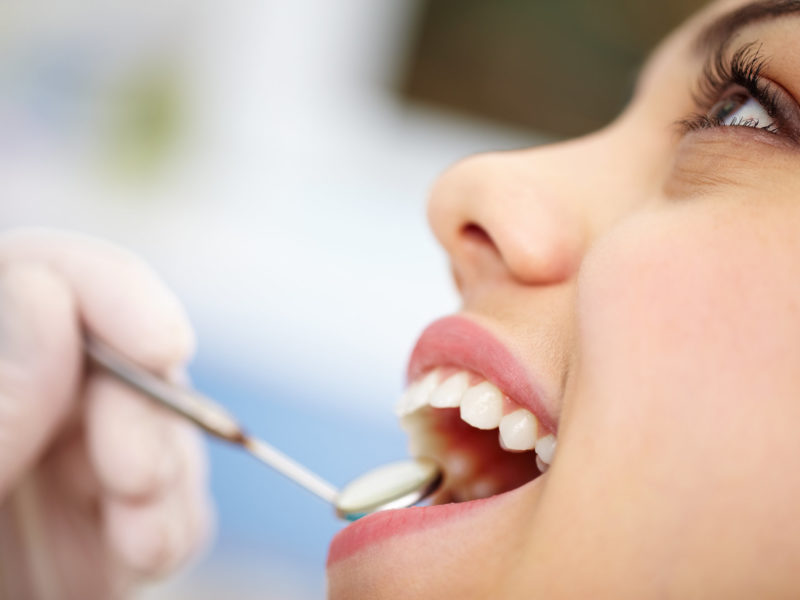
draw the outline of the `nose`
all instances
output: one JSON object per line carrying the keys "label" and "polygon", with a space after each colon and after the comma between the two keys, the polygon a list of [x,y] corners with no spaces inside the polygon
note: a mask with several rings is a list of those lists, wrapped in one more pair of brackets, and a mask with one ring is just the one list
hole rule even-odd
{"label": "nose", "polygon": [[456,282],[461,289],[487,277],[509,277],[519,283],[529,285],[555,284],[569,279],[579,268],[593,228],[590,198],[596,198],[599,191],[588,180],[587,168],[599,173],[598,157],[590,153],[602,151],[595,140],[575,141],[555,146],[521,151],[484,154],[465,159],[445,172],[434,185],[428,208],[428,217],[434,233],[450,256]]}

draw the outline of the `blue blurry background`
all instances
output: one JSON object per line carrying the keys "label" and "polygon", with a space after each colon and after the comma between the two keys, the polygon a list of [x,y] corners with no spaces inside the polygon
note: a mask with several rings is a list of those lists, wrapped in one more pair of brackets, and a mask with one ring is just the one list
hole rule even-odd
{"label": "blue blurry background", "polygon": [[[424,201],[434,176],[455,159],[477,150],[527,145],[533,138],[501,125],[405,101],[393,91],[411,42],[420,4],[405,0],[323,0],[218,2],[178,0],[101,3],[77,0],[55,3],[33,0],[3,3],[0,12],[0,227],[49,226],[84,231],[129,247],[150,262],[185,303],[198,332],[199,352],[190,371],[197,387],[227,405],[257,433],[338,485],[369,467],[406,455],[405,441],[391,410],[402,389],[405,363],[416,336],[429,321],[458,307],[444,260],[425,224]],[[218,506],[217,536],[205,557],[181,574],[146,591],[146,598],[320,598],[324,592],[324,562],[330,537],[341,527],[326,505],[242,454],[210,441],[213,492]]]}

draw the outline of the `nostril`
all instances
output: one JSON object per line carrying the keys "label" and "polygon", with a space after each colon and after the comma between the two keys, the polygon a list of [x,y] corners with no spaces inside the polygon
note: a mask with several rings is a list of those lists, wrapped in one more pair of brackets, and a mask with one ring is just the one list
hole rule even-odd
{"label": "nostril", "polygon": [[486,229],[473,222],[468,222],[460,228],[456,244],[451,252],[451,266],[454,282],[463,298],[472,284],[484,278],[490,273],[496,273],[498,269],[505,270],[503,260],[499,249]]}
{"label": "nostril", "polygon": [[487,245],[496,249],[496,245],[488,233],[480,226],[474,223],[469,223],[462,227],[462,234],[465,240],[483,245]]}

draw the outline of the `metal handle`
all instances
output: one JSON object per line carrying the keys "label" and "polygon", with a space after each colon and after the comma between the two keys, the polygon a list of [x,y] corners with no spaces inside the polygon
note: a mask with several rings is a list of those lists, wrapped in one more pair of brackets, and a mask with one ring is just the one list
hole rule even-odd
{"label": "metal handle", "polygon": [[170,383],[149,372],[93,336],[86,335],[84,339],[85,352],[93,362],[135,389],[193,422],[212,435],[241,446],[258,459],[301,486],[330,503],[334,503],[339,493],[335,487],[264,441],[246,435],[234,417],[222,407],[209,398],[191,390]]}
{"label": "metal handle", "polygon": [[92,336],[86,336],[84,341],[85,351],[92,361],[132,387],[192,421],[203,429],[215,436],[230,441],[240,441],[244,436],[239,424],[226,410],[207,397],[179,386],[171,384],[144,369]]}

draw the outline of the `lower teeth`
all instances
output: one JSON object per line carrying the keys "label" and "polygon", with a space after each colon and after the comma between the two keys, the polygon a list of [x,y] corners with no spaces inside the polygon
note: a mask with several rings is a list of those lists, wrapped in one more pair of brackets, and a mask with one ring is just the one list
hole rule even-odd
{"label": "lower teeth", "polygon": [[499,489],[498,483],[487,477],[476,481],[469,486],[470,496],[474,499],[485,498],[493,495],[497,493]]}

